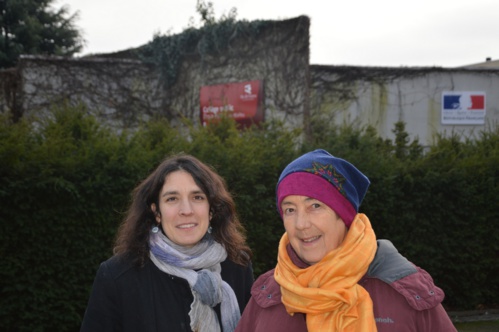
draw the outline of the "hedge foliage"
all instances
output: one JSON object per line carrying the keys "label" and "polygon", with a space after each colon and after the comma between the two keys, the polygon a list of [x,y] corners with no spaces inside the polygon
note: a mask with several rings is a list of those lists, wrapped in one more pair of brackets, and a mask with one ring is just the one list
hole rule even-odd
{"label": "hedge foliage", "polygon": [[5,117],[0,122],[0,296],[0,331],[78,331],[95,273],[100,262],[110,256],[115,233],[129,202],[132,189],[168,155],[180,152],[190,153],[211,165],[223,176],[235,198],[240,216],[247,230],[248,241],[254,252],[253,262],[256,276],[275,265],[277,245],[283,230],[275,205],[274,189],[278,176],[287,163],[306,150],[323,148],[354,163],[371,179],[371,186],[361,208],[370,218],[378,237],[392,240],[401,253],[430,272],[439,286],[446,291],[445,305],[454,310],[496,305],[499,294],[499,232],[496,226],[498,220],[499,130],[491,130],[474,141],[456,136],[437,138],[436,143],[425,151],[417,141],[409,142],[402,122],[394,128],[396,140],[383,140],[370,128],[317,126],[310,141],[303,143],[299,131],[287,129],[281,122],[270,122],[259,128],[238,130],[233,122],[227,119],[206,127],[195,127],[188,124],[181,128],[173,128],[166,120],[154,119],[134,132],[113,133],[102,126],[82,108],[62,107],[54,110],[52,119],[33,124],[23,121],[13,124]]}

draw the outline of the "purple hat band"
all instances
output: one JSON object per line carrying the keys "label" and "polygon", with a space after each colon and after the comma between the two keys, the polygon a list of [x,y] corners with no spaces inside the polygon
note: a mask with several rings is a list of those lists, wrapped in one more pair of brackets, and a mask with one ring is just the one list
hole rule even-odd
{"label": "purple hat band", "polygon": [[357,212],[355,208],[346,197],[341,194],[329,181],[320,176],[306,172],[296,172],[288,175],[279,183],[277,190],[277,196],[278,210],[282,217],[281,203],[286,196],[295,195],[306,196],[320,201],[324,203],[337,213],[344,222],[347,227],[350,227]]}

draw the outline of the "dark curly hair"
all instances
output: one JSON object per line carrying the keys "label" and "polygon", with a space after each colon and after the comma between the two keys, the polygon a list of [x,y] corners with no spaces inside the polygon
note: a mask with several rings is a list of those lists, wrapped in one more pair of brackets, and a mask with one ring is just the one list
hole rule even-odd
{"label": "dark curly hair", "polygon": [[151,174],[134,189],[132,201],[125,218],[119,228],[113,252],[117,255],[128,255],[136,265],[143,265],[149,254],[149,236],[151,228],[156,225],[155,215],[151,207],[153,203],[159,206],[159,195],[168,174],[181,170],[189,173],[196,183],[207,196],[212,216],[211,222],[212,230],[212,235],[216,241],[223,245],[228,254],[228,258],[238,264],[246,266],[251,258],[251,250],[246,243],[245,230],[237,215],[234,201],[223,178],[210,167],[191,155],[181,153],[165,159]]}

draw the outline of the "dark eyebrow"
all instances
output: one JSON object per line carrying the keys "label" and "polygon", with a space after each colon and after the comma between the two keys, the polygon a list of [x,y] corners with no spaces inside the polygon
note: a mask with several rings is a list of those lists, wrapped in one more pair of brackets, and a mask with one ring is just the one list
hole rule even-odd
{"label": "dark eyebrow", "polygon": [[[162,194],[162,197],[170,195],[175,195],[179,194],[179,192],[174,190],[170,191],[166,191],[166,192]],[[191,194],[201,194],[205,195],[205,193],[201,190],[195,190],[190,193]]]}
{"label": "dark eyebrow", "polygon": [[162,197],[169,195],[173,195],[178,194],[178,191],[168,191],[164,193],[163,192]]}

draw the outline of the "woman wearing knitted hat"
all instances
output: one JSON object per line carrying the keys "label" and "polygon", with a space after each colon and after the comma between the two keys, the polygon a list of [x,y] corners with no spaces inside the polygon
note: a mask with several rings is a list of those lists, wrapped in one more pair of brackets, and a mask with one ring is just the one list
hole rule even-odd
{"label": "woman wearing knitted hat", "polygon": [[347,161],[335,157],[323,150],[316,150],[303,155],[289,164],[282,173],[277,184],[277,208],[283,220],[285,230],[278,247],[278,262],[276,268],[260,276],[252,287],[252,297],[245,310],[235,332],[258,331],[286,332],[303,331],[354,331],[358,332],[383,331],[443,332],[456,330],[441,304],[444,297],[443,291],[434,285],[429,274],[403,257],[388,240],[377,240],[367,215],[357,212],[370,183],[367,177]]}

